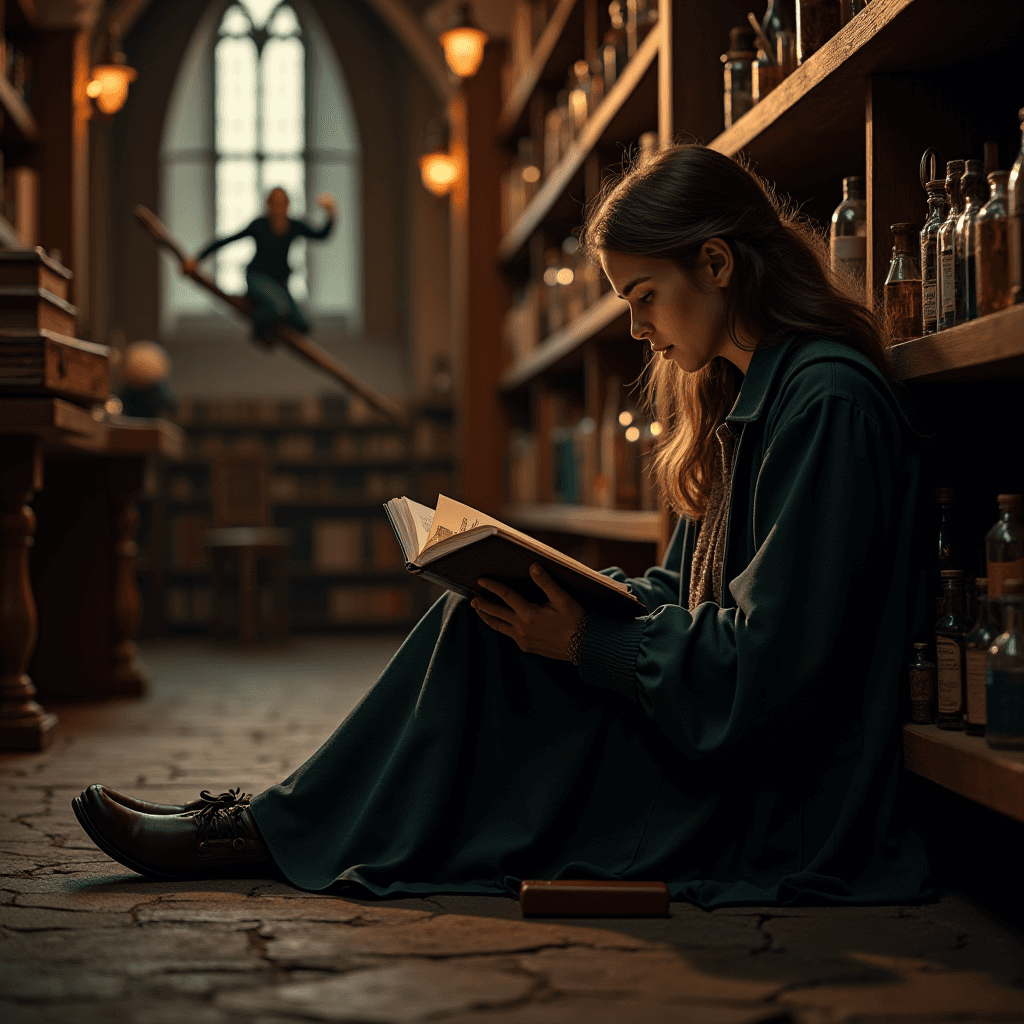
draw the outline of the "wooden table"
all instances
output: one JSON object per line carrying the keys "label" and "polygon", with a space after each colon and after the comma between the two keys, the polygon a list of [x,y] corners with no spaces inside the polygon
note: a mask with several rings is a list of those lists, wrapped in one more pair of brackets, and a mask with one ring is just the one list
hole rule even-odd
{"label": "wooden table", "polygon": [[184,440],[179,428],[165,421],[122,418],[98,421],[81,407],[53,398],[5,398],[0,401],[0,542],[0,606],[4,611],[0,642],[0,749],[42,749],[52,735],[56,720],[31,699],[36,689],[41,699],[90,699],[143,693],[146,680],[136,662],[134,637],[142,613],[135,577],[135,530],[138,518],[134,503],[142,488],[146,460],[152,456],[180,456]]}

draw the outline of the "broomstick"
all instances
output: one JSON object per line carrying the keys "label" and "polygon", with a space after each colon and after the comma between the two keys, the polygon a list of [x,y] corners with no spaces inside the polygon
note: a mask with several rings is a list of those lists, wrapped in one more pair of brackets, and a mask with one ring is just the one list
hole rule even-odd
{"label": "broomstick", "polygon": [[[406,413],[400,406],[378,392],[363,381],[345,365],[301,332],[287,324],[278,324],[273,329],[274,335],[306,359],[335,378],[394,423],[402,425],[406,422]],[[155,214],[140,204],[134,211],[136,218],[158,245],[169,250],[181,265],[188,258],[184,249]],[[248,319],[252,308],[247,298],[226,293],[209,277],[197,269],[187,274],[199,285],[234,308],[237,312]]]}

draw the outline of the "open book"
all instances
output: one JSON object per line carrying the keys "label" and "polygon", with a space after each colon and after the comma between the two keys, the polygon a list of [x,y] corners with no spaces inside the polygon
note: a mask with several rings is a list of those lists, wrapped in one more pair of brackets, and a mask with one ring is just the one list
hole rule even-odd
{"label": "open book", "polygon": [[508,584],[530,602],[546,604],[546,596],[530,577],[529,568],[535,562],[541,563],[558,584],[588,611],[623,620],[645,614],[648,608],[623,584],[607,577],[532,537],[441,494],[435,510],[404,497],[391,499],[384,507],[401,545],[407,569],[461,595],[499,601],[495,594],[477,585],[482,576]]}

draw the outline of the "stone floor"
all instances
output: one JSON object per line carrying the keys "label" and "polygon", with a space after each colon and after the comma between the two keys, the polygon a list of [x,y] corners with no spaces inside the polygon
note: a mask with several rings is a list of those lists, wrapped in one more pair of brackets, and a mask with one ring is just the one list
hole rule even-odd
{"label": "stone floor", "polygon": [[295,641],[288,648],[247,653],[202,642],[162,643],[143,650],[155,683],[147,700],[63,709],[59,740],[45,754],[0,757],[2,882],[0,889],[0,1016],[6,1024],[121,1022],[128,1024],[282,1024],[300,1021],[394,1022],[441,1021],[447,1024],[655,1024],[659,1022],[706,1024],[839,1024],[843,1022],[1024,1021],[1024,953],[1019,933],[958,894],[918,907],[701,910],[675,903],[667,920],[523,921],[515,900],[447,897],[372,902],[352,897],[310,895],[268,880],[154,884],[104,857],[81,831],[70,808],[70,798],[93,781],[159,799],[188,799],[201,788],[260,790],[302,761],[352,707],[392,654],[398,639],[379,638]]}

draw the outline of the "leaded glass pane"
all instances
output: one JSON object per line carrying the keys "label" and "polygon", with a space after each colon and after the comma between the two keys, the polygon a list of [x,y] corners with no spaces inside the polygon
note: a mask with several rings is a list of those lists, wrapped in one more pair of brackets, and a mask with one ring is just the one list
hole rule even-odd
{"label": "leaded glass pane", "polygon": [[243,0],[243,5],[247,10],[256,28],[262,28],[265,24],[269,16],[277,5],[280,0]]}
{"label": "leaded glass pane", "polygon": [[219,30],[222,35],[233,35],[238,36],[247,34],[251,27],[249,19],[242,9],[237,4],[228,8],[221,22]]}
{"label": "leaded glass pane", "polygon": [[303,70],[304,49],[299,39],[291,37],[284,39],[270,39],[265,45],[262,56],[263,91],[262,108],[263,150],[267,153],[297,153],[303,150],[305,143],[304,79]]}
{"label": "leaded glass pane", "polygon": [[282,6],[275,12],[268,29],[269,33],[274,36],[300,35],[300,26],[294,10],[288,6]]}
{"label": "leaded glass pane", "polygon": [[[261,205],[257,180],[257,162],[253,159],[225,159],[218,162],[216,171],[217,219],[217,232],[219,236],[229,235],[248,225],[258,215]],[[254,255],[255,245],[252,239],[244,239],[218,250],[216,280],[222,289],[230,293],[241,293],[246,290],[244,270]]]}
{"label": "leaded glass pane", "polygon": [[218,152],[224,154],[250,154],[256,149],[256,50],[254,42],[248,38],[222,38],[217,44],[215,52],[216,111],[216,144]]}

